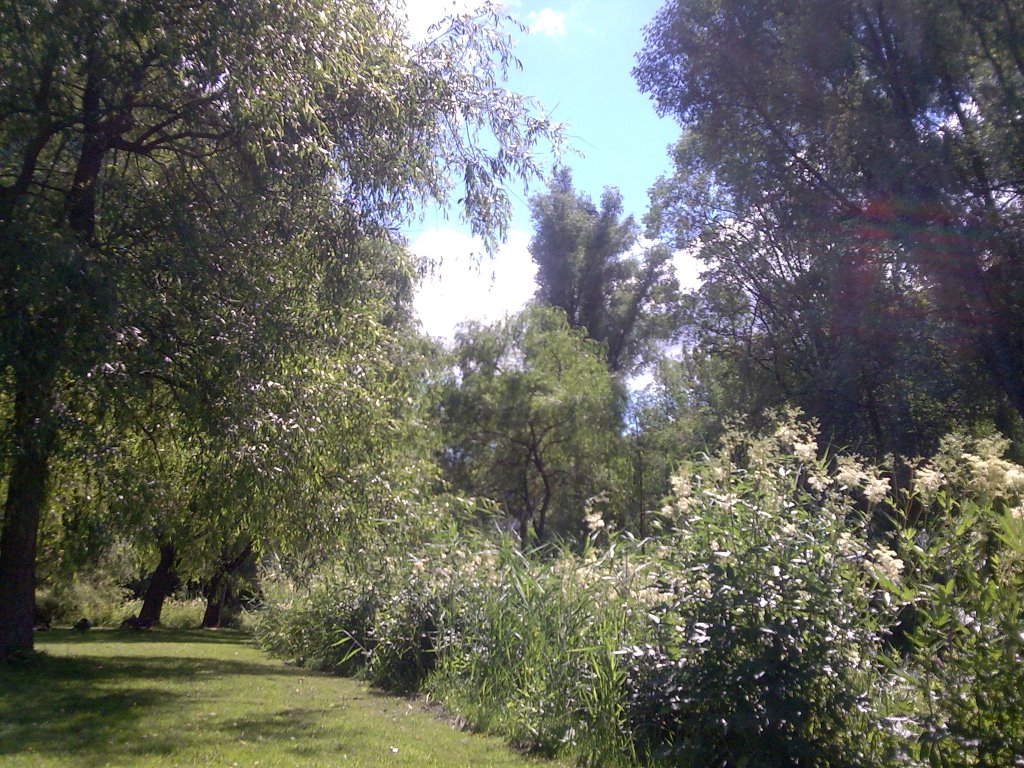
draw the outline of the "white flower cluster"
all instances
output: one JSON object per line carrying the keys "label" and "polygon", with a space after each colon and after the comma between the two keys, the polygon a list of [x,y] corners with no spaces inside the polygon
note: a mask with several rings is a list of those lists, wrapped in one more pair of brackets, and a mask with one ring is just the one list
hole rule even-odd
{"label": "white flower cluster", "polygon": [[817,424],[813,422],[809,423],[804,423],[800,421],[802,415],[799,411],[790,409],[782,414],[783,418],[776,430],[774,436],[780,448],[784,450],[792,450],[793,455],[800,461],[806,464],[816,463],[818,457],[817,430]]}
{"label": "white flower cluster", "polygon": [[953,433],[943,438],[938,453],[931,463],[932,467],[943,474],[942,485],[969,492],[983,503],[1001,499],[1010,504],[1019,503],[1024,492],[1024,467],[1004,458],[1010,443],[1008,439],[998,436],[974,439],[959,433]]}
{"label": "white flower cluster", "polygon": [[893,583],[897,582],[904,568],[904,563],[896,554],[893,550],[883,544],[877,544],[872,551],[870,555],[871,564],[876,573]]}
{"label": "white flower cluster", "polygon": [[672,478],[673,499],[671,503],[664,506],[661,512],[668,518],[674,514],[685,515],[695,502],[692,483],[688,468],[684,466]]}
{"label": "white flower cluster", "polygon": [[815,471],[808,472],[807,481],[808,486],[817,492],[822,493],[832,484],[832,478],[823,472]]}
{"label": "white flower cluster", "polygon": [[869,504],[873,505],[878,503],[884,499],[891,491],[891,487],[889,479],[873,474],[868,477],[868,479],[863,489],[864,495]]}
{"label": "white flower cluster", "polygon": [[837,467],[835,477],[840,486],[847,488],[854,488],[866,481],[868,476],[863,467],[856,457],[852,456],[839,456],[837,459]]}
{"label": "white flower cluster", "polygon": [[925,465],[916,469],[914,476],[914,487],[917,492],[923,499],[928,500],[932,499],[944,483],[946,479],[944,473],[932,466]]}
{"label": "white flower cluster", "polygon": [[587,528],[590,533],[595,533],[606,527],[606,524],[601,507],[607,504],[609,500],[607,492],[602,492],[587,499],[584,508],[584,522]]}
{"label": "white flower cluster", "polygon": [[988,456],[965,453],[964,458],[971,470],[971,488],[983,498],[1005,498],[1024,491],[1024,468],[1014,463],[995,456]]}
{"label": "white flower cluster", "polygon": [[855,456],[838,456],[837,461],[837,466],[835,478],[839,485],[846,489],[860,488],[869,504],[874,505],[885,499],[891,492],[891,485],[889,479],[882,477],[876,469],[867,467]]}
{"label": "white flower cluster", "polygon": [[799,460],[806,463],[814,462],[817,458],[818,448],[817,443],[813,438],[805,441],[794,441],[793,445],[794,453]]}

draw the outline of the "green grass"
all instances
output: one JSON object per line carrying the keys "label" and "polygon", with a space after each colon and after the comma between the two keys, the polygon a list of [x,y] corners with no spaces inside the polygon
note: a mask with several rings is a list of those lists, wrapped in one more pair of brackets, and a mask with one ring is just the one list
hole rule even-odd
{"label": "green grass", "polygon": [[378,695],[357,681],[309,672],[268,659],[239,632],[157,631],[138,633],[96,629],[82,635],[65,629],[37,635],[38,658],[13,664],[0,664],[0,766],[302,766],[539,766],[539,762],[510,751],[498,740],[458,731],[416,701]]}

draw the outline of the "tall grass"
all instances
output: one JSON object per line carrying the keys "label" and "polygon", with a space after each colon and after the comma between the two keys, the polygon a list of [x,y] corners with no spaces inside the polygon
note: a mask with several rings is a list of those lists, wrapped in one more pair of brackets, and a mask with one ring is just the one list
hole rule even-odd
{"label": "tall grass", "polygon": [[631,758],[630,741],[624,732],[625,716],[621,668],[614,657],[629,634],[642,628],[629,611],[628,578],[616,569],[622,562],[550,552],[540,562],[522,555],[508,542],[488,553],[489,571],[477,574],[457,596],[452,612],[455,619],[428,689],[478,728],[500,732],[518,745],[549,756],[562,753],[578,754],[603,765],[627,764]]}
{"label": "tall grass", "polygon": [[[595,766],[705,766],[1001,765],[1024,752],[1024,600],[1024,524],[1020,509],[1024,470],[997,457],[992,447],[959,444],[961,461],[947,455],[913,465],[919,483],[894,493],[889,478],[855,457],[821,457],[812,427],[787,418],[765,436],[727,431],[720,451],[680,468],[671,502],[657,516],[658,534],[643,542],[608,530],[598,520],[583,552],[554,548],[523,554],[511,542],[461,537],[388,558],[374,578],[333,572],[268,612],[257,635],[276,653],[346,672],[360,671],[386,689],[428,692],[478,729],[500,733],[522,748]],[[884,509],[898,533],[872,537],[866,521]]]}
{"label": "tall grass", "polygon": [[[110,579],[94,579],[74,577],[58,591],[42,589],[36,597],[37,611],[49,624],[70,626],[82,618],[86,618],[94,625],[100,627],[117,627],[127,618],[138,615],[142,605],[142,600],[131,598],[124,588]],[[180,629],[196,628],[201,625],[206,605],[205,600],[200,598],[172,598],[165,600],[161,614],[161,625],[167,628]]]}

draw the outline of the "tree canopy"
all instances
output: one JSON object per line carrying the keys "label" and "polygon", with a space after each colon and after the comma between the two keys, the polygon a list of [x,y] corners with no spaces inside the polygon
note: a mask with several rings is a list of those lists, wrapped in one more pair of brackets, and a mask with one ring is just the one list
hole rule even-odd
{"label": "tree canopy", "polygon": [[[476,232],[500,235],[508,213],[504,182],[537,172],[536,147],[557,133],[522,100],[497,86],[510,61],[506,38],[489,23],[497,17],[461,18],[427,44],[409,45],[389,2],[314,0],[248,3],[243,12],[232,4],[80,2],[5,2],[0,15],[0,291],[3,297],[0,360],[11,403],[6,496],[0,540],[0,654],[31,646],[33,575],[40,512],[47,501],[50,460],[76,422],[71,393],[110,373],[141,388],[160,380],[209,414],[254,407],[259,386],[312,339],[331,338],[335,318],[360,310],[367,294],[410,268],[392,246],[394,225],[424,198],[446,199],[456,178],[464,186],[465,215]],[[105,389],[95,388],[95,404],[107,403]]]}
{"label": "tree canopy", "polygon": [[561,309],[533,305],[512,317],[488,327],[470,324],[457,337],[454,372],[442,402],[446,436],[443,460],[454,484],[466,493],[488,498],[503,508],[515,523],[524,548],[530,543],[531,525],[537,542],[545,541],[551,522],[562,535],[579,531],[585,499],[610,489],[609,459],[614,455],[618,417],[616,390],[597,344],[569,325]]}
{"label": "tree canopy", "polygon": [[561,167],[550,182],[548,192],[531,199],[534,233],[530,246],[531,257],[537,266],[537,301],[563,310],[571,326],[581,328],[604,348],[609,368],[617,374],[628,374],[657,357],[657,345],[679,334],[681,300],[670,249],[657,243],[643,244],[632,216],[623,218],[622,196],[613,188],[606,189],[597,208],[589,198],[574,189],[570,170]]}
{"label": "tree canopy", "polygon": [[[787,396],[804,387],[792,377],[832,381],[806,399],[819,414],[831,409],[877,417],[873,427],[855,419],[837,429],[841,441],[861,432],[921,432],[922,409],[956,413],[965,386],[971,400],[992,392],[990,413],[1003,403],[1018,414],[1024,413],[1022,303],[1019,107],[1023,83],[1018,34],[1023,15],[1018,3],[884,2],[681,0],[666,4],[649,26],[635,76],[663,114],[675,115],[684,128],[675,182],[662,184],[653,214],[654,225],[688,243],[698,238],[713,269],[705,298],[719,303],[718,318],[735,318],[739,299],[746,328],[758,328],[757,340],[741,327],[733,338],[762,348],[745,359],[783,377],[779,391]],[[948,375],[959,384],[944,389]]]}

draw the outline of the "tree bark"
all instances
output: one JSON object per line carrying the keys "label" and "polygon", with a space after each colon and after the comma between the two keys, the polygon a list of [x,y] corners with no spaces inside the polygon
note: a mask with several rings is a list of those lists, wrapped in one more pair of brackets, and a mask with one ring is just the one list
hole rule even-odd
{"label": "tree bark", "polygon": [[546,517],[553,494],[552,480],[540,455],[540,441],[531,425],[531,434],[534,439],[534,446],[531,451],[532,455],[532,461],[542,481],[543,489],[539,510],[533,516],[535,534],[539,543],[544,543],[546,531]]}
{"label": "tree bark", "polygon": [[150,579],[138,618],[139,624],[150,625],[159,625],[163,605],[166,598],[174,587],[177,579],[174,569],[177,560],[175,546],[171,544],[161,544],[160,549],[160,560]]}
{"label": "tree bark", "polygon": [[[3,297],[6,319],[23,326],[16,354],[11,359],[15,374],[15,410],[13,422],[13,452],[0,539],[0,658],[33,649],[33,624],[35,612],[35,562],[41,513],[47,500],[50,457],[57,437],[54,380],[68,353],[67,338],[74,311],[76,287],[70,286],[41,313],[18,297],[18,283],[12,268],[7,265]],[[102,166],[107,140],[98,121],[102,102],[93,70],[94,58],[90,52],[88,77],[83,97],[83,124],[85,131],[72,189],[65,196],[67,223],[83,245],[92,241],[95,225],[95,185]],[[46,65],[35,101],[42,118],[36,138],[24,160],[15,185],[5,188],[0,204],[0,238],[3,242],[3,259],[13,259],[17,244],[9,239],[15,232],[10,227],[15,210],[25,199],[40,153],[54,131],[45,108],[52,81],[52,66]],[[78,267],[85,267],[80,253]]]}
{"label": "tree bark", "polygon": [[201,627],[208,630],[222,627],[223,609],[231,597],[230,577],[242,569],[252,556],[253,550],[253,544],[250,539],[240,552],[230,561],[222,565],[211,579],[207,587],[207,603]]}
{"label": "tree bark", "polygon": [[40,515],[46,501],[50,458],[55,433],[50,418],[49,396],[31,393],[24,382],[19,382],[15,398],[14,431],[14,452],[8,484],[0,542],[0,660],[14,653],[33,650],[33,624],[35,613],[35,563]]}
{"label": "tree bark", "polygon": [[222,574],[218,574],[208,585],[207,602],[201,626],[204,629],[217,629],[221,627],[223,609],[227,599],[229,590],[226,577]]}

